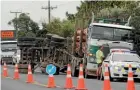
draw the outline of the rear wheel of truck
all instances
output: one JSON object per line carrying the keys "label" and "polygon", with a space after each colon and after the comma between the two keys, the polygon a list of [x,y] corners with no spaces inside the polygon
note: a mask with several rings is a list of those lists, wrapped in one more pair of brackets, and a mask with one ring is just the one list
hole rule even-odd
{"label": "rear wheel of truck", "polygon": [[40,72],[43,74],[46,72],[42,71]]}
{"label": "rear wheel of truck", "polygon": [[89,76],[90,75],[86,74],[86,71],[84,75],[85,78],[89,78]]}
{"label": "rear wheel of truck", "polygon": [[56,69],[56,73],[53,75],[59,75],[60,68],[58,66]]}
{"label": "rear wheel of truck", "polygon": [[76,67],[72,72],[72,76],[74,77],[78,77],[78,70],[76,70]]}

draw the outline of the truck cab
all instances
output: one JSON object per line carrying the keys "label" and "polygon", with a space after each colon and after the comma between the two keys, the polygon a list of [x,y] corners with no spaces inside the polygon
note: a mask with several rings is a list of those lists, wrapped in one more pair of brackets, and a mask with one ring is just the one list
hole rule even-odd
{"label": "truck cab", "polygon": [[17,41],[15,40],[11,41],[1,41],[1,63],[2,65],[5,61],[7,64],[14,64],[15,63],[13,57],[15,52],[17,52]]}
{"label": "truck cab", "polygon": [[[87,50],[86,48],[87,55],[86,53],[84,57],[87,62],[85,66],[85,77],[88,77],[89,75],[93,76],[97,76],[97,73],[96,73],[98,66],[97,68],[96,57],[96,53],[99,48],[99,46],[100,46],[104,45],[104,50],[103,51],[105,57],[109,54],[110,50],[108,45],[106,45],[104,44],[106,44],[113,41],[114,43],[118,43],[114,45],[119,45],[118,42],[123,42],[123,44],[130,42],[129,41],[129,37],[130,33],[133,28],[128,26],[120,25],[109,24],[101,23],[91,23],[88,28],[87,35],[87,44],[86,46]],[[131,44],[133,43],[128,43],[130,44]],[[133,45],[132,46],[133,48]]]}

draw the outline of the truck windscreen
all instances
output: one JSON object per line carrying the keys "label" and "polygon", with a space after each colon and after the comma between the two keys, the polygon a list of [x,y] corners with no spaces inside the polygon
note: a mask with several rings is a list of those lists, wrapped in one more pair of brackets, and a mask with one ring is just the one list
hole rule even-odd
{"label": "truck windscreen", "polygon": [[92,33],[91,38],[96,39],[110,40],[125,41],[130,33],[130,30],[117,28],[108,27],[98,26],[92,26],[92,31],[91,29]]}

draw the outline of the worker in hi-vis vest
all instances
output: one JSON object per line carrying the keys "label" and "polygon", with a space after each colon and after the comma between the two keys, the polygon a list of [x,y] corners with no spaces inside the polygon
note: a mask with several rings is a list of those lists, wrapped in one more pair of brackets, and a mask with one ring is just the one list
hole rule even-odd
{"label": "worker in hi-vis vest", "polygon": [[101,72],[101,66],[104,59],[103,46],[100,46],[98,51],[96,53],[96,58],[98,66],[97,73],[97,78],[100,78],[98,77],[100,72]]}

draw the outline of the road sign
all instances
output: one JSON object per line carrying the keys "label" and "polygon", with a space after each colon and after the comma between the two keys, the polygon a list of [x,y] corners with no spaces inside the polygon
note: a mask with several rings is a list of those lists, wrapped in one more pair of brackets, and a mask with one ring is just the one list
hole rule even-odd
{"label": "road sign", "polygon": [[48,66],[47,64],[46,71],[49,75],[52,75],[56,73],[56,66],[52,65],[54,64],[49,64]]}

